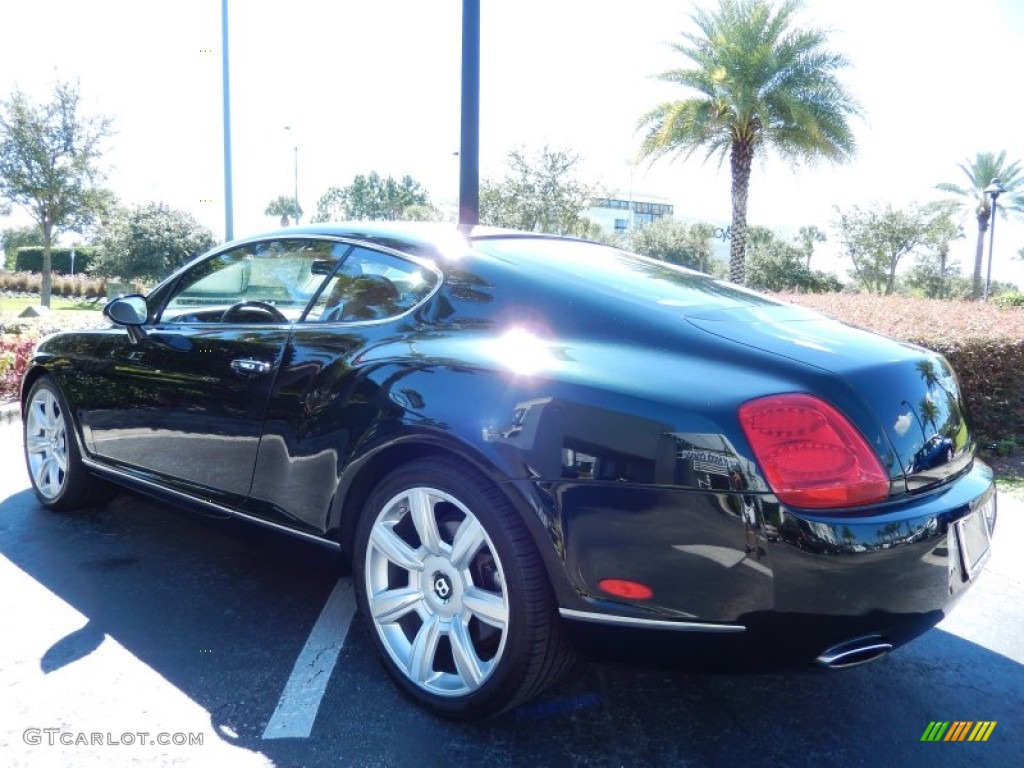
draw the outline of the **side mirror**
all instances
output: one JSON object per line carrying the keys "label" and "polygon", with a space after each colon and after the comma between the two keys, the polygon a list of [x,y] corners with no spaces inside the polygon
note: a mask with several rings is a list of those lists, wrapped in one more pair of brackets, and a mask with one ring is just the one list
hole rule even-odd
{"label": "side mirror", "polygon": [[126,326],[142,326],[148,319],[148,307],[144,297],[140,295],[129,295],[116,298],[105,305],[103,311],[104,315],[114,323]]}
{"label": "side mirror", "polygon": [[311,274],[321,276],[329,275],[333,273],[338,263],[338,260],[314,260],[311,264]]}
{"label": "side mirror", "polygon": [[148,321],[148,306],[144,297],[140,295],[129,295],[116,298],[105,305],[102,313],[114,323],[126,327],[133,342],[137,343],[145,337],[141,327]]}

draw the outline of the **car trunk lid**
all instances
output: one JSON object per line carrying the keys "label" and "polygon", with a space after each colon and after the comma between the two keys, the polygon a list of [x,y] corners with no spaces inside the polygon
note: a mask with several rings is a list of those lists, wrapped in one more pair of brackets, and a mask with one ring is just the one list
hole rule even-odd
{"label": "car trunk lid", "polygon": [[973,460],[974,444],[960,388],[953,371],[942,356],[925,349],[858,329],[805,309],[788,305],[780,305],[694,312],[686,320],[703,331],[771,354],[792,359],[833,374],[846,391],[861,401],[865,409],[853,408],[847,414],[869,439],[881,429],[898,461],[889,463],[892,478],[910,492],[918,492],[944,482],[963,471]]}

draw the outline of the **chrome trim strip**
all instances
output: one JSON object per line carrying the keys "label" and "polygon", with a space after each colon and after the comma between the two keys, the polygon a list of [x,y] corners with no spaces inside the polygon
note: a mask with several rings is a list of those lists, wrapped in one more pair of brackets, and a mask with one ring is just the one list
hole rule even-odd
{"label": "chrome trim strip", "polygon": [[588,622],[606,624],[634,628],[646,628],[677,631],[721,633],[732,633],[745,632],[747,627],[740,625],[716,624],[647,619],[609,615],[564,608],[559,608],[560,615],[564,618]]}
{"label": "chrome trim strip", "polygon": [[82,462],[91,469],[99,473],[125,478],[128,483],[150,487],[162,493],[173,495],[186,501],[195,506],[212,509],[232,517],[273,529],[333,549],[341,550],[341,544],[322,537],[259,518],[229,507],[218,504],[154,482],[97,462],[83,455]]}

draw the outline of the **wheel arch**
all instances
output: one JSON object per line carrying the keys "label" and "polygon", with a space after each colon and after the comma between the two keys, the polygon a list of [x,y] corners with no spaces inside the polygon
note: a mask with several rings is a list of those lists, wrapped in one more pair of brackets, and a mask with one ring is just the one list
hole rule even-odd
{"label": "wheel arch", "polygon": [[22,380],[19,397],[22,417],[24,419],[28,395],[36,382],[41,378],[48,375],[52,376],[51,372],[43,365],[33,365],[25,374]]}
{"label": "wheel arch", "polygon": [[353,463],[339,485],[335,511],[339,543],[344,557],[351,558],[354,552],[356,530],[366,503],[378,484],[394,469],[413,460],[435,457],[454,461],[478,473],[510,502],[516,510],[543,562],[549,583],[556,596],[565,594],[571,587],[564,573],[564,565],[538,507],[523,493],[523,485],[505,478],[500,468],[467,446],[458,446],[422,436],[413,436],[380,447],[366,454]]}

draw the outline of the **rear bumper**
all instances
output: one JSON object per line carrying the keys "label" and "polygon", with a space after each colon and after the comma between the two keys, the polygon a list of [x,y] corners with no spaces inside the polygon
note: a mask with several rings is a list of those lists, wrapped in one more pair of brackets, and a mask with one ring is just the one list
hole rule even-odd
{"label": "rear bumper", "polygon": [[[615,486],[575,486],[558,489],[566,571],[577,599],[562,602],[562,615],[580,644],[605,636],[618,651],[643,636],[679,646],[682,635],[700,635],[741,655],[750,644],[772,658],[815,658],[831,646],[865,636],[896,647],[939,622],[983,568],[985,556],[981,550],[995,526],[995,490],[990,468],[976,460],[969,471],[945,487],[855,514],[840,516],[803,515],[781,506],[772,497]],[[598,585],[604,579],[627,579],[649,586],[655,594],[650,600],[627,600],[604,594]],[[965,527],[983,517],[984,526]]]}

